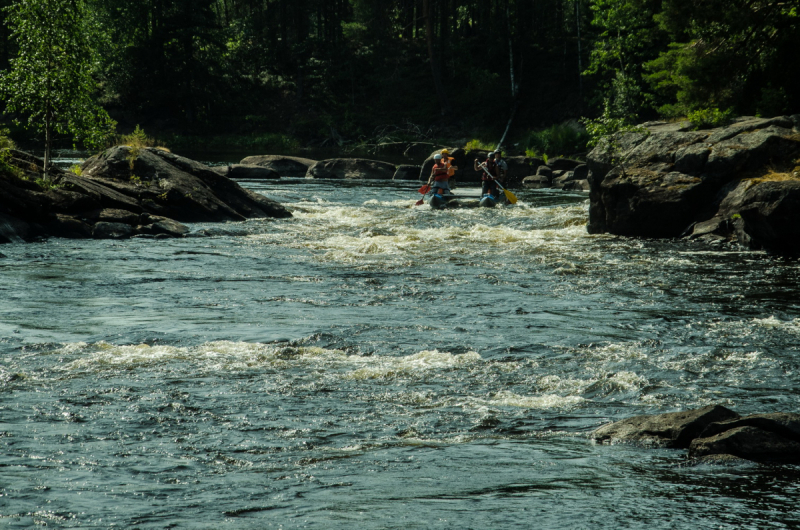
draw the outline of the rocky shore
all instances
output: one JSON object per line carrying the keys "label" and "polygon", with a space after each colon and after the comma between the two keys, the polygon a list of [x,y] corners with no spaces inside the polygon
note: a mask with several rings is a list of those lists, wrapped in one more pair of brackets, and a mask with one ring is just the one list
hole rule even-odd
{"label": "rocky shore", "polygon": [[589,232],[660,238],[684,237],[712,241],[733,241],[752,249],[763,249],[777,254],[797,256],[800,252],[800,115],[767,118],[741,118],[729,126],[706,130],[694,130],[688,122],[671,123],[655,122],[646,124],[637,132],[627,132],[602,140],[588,156],[590,195]]}
{"label": "rocky shore", "polygon": [[190,231],[183,223],[210,221],[216,222],[268,217],[290,217],[291,213],[281,204],[246,189],[202,164],[159,149],[145,148],[138,150],[119,145],[87,160],[82,166],[79,174],[52,168],[50,182],[43,185],[37,181],[42,171],[42,160],[19,150],[10,150],[6,159],[6,170],[0,172],[0,242],[29,241],[48,236],[72,238],[80,238],[181,237]]}
{"label": "rocky shore", "polygon": [[743,416],[718,404],[694,410],[656,415],[636,416],[600,427],[589,436],[597,443],[632,443],[646,446],[688,449],[688,457],[701,462],[724,462],[751,461],[763,463],[800,464],[800,414],[788,413],[772,413]]}

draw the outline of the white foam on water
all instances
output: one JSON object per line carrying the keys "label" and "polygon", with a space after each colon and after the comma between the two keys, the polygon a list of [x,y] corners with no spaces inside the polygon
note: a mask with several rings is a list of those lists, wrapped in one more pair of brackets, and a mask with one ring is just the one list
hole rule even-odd
{"label": "white foam on water", "polygon": [[56,368],[61,371],[70,372],[115,368],[130,368],[160,366],[177,361],[187,363],[214,371],[235,371],[266,367],[278,369],[288,369],[311,365],[318,368],[341,372],[343,378],[355,380],[380,379],[399,377],[419,377],[431,372],[474,365],[483,361],[477,352],[458,354],[429,350],[406,356],[363,356],[349,354],[343,350],[329,349],[313,346],[295,346],[225,341],[216,341],[193,347],[139,344],[135,345],[114,345],[103,342],[92,345],[82,343],[70,344],[52,353],[68,354],[81,357]]}
{"label": "white foam on water", "polygon": [[770,330],[778,330],[793,334],[800,334],[800,319],[798,318],[788,321],[783,321],[774,316],[772,316],[762,319],[755,318],[751,320],[753,324],[762,328]]}
{"label": "white foam on water", "polygon": [[447,352],[441,352],[437,350],[427,350],[409,356],[399,357],[374,356],[370,357],[358,357],[360,363],[364,365],[347,375],[346,378],[363,380],[370,379],[381,379],[408,376],[416,376],[430,372],[471,365],[483,361],[477,352],[470,352],[462,354],[454,354]]}
{"label": "white foam on water", "polygon": [[485,401],[487,405],[495,407],[499,406],[508,407],[515,407],[531,409],[553,409],[572,408],[586,401],[585,399],[579,396],[568,395],[564,396],[556,394],[544,394],[528,396],[521,395],[508,391],[500,391]]}
{"label": "white foam on water", "polygon": [[611,343],[586,350],[586,356],[607,362],[617,362],[633,360],[643,360],[647,358],[647,354],[644,352],[641,344],[637,342],[624,342],[620,343]]}

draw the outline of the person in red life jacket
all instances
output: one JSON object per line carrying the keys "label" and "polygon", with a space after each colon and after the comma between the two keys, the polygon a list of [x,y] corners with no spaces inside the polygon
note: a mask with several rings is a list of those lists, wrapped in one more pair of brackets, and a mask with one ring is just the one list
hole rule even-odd
{"label": "person in red life jacket", "polygon": [[428,183],[431,187],[431,191],[435,194],[442,194],[450,191],[448,169],[443,157],[441,154],[434,154],[434,163]]}
{"label": "person in red life jacket", "polygon": [[498,197],[499,193],[496,181],[499,178],[498,167],[494,159],[494,152],[489,152],[486,159],[482,164],[476,157],[474,164],[474,170],[481,172],[482,184],[481,196],[489,194],[494,197]]}

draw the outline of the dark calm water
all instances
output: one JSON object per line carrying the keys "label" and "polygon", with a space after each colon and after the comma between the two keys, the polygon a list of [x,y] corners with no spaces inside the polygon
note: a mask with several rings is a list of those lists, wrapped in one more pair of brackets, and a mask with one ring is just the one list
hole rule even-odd
{"label": "dark calm water", "polygon": [[586,235],[586,195],[529,191],[511,208],[440,211],[412,207],[418,183],[344,183],[300,180],[243,184],[291,206],[294,219],[191,226],[207,236],[179,240],[61,241],[0,246],[0,528],[164,528],[619,529],[750,529],[800,527],[798,468],[690,466],[681,451],[593,445],[586,435],[599,425],[636,414],[668,412],[720,402],[743,413],[799,410],[800,265],[761,254],[684,242],[636,240]]}

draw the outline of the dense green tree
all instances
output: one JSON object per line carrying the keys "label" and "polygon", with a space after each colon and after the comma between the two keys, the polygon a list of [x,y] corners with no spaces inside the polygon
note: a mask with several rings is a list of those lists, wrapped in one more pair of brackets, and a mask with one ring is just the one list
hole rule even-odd
{"label": "dense green tree", "polygon": [[800,33],[800,0],[709,0],[699,3],[686,0],[664,0],[661,11],[655,16],[659,26],[671,36],[672,44],[646,65],[649,80],[665,103],[660,107],[663,114],[681,115],[690,110],[707,107],[736,108],[739,112],[774,114],[786,112],[800,104],[800,82],[797,75],[786,75],[800,69]]}
{"label": "dense green tree", "polygon": [[92,51],[98,47],[90,41],[90,36],[101,33],[79,0],[28,0],[12,5],[8,10],[8,25],[18,47],[18,53],[10,62],[10,69],[0,74],[0,89],[8,111],[27,114],[27,127],[43,132],[45,137],[44,171],[47,179],[54,133],[69,134],[89,147],[100,147],[114,128],[114,123],[93,98],[97,86],[92,74],[96,66],[96,58]]}

